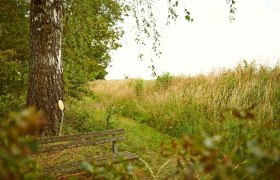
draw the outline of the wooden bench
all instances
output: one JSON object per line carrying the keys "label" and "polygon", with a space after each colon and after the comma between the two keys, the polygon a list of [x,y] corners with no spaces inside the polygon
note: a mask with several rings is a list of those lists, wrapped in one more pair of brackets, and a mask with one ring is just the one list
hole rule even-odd
{"label": "wooden bench", "polygon": [[[133,153],[125,151],[126,152],[118,152],[116,143],[125,139],[124,134],[125,133],[124,129],[111,129],[113,130],[99,131],[82,134],[72,135],[59,136],[42,138],[40,140],[40,147],[38,153],[48,153],[62,151],[65,149],[81,147],[86,146],[95,146],[107,143],[112,143],[112,153],[104,155],[97,157],[90,157],[86,160],[96,165],[102,165],[110,163],[117,163],[122,161],[139,159],[137,155]],[[84,171],[81,165],[81,161],[77,161],[63,164],[54,165],[54,166],[43,169],[44,172],[51,175],[55,177],[60,177],[65,175],[74,174]]]}

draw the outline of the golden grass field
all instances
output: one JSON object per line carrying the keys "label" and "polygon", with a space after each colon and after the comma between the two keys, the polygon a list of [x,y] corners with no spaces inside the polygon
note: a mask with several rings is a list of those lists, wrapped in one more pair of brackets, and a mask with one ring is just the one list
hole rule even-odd
{"label": "golden grass field", "polygon": [[154,81],[144,81],[140,79],[116,80],[98,80],[91,83],[90,89],[98,95],[108,98],[109,101],[118,102],[124,101],[129,102],[137,106],[138,111],[144,111],[157,116],[162,113],[165,115],[170,111],[170,116],[184,111],[184,109],[189,108],[193,105],[197,113],[204,114],[202,116],[208,120],[213,120],[219,117],[221,112],[234,108],[242,111],[254,106],[252,110],[257,120],[262,120],[280,121],[280,67],[270,68],[253,64],[241,64],[232,70],[223,70],[206,75],[200,75],[192,77],[172,77],[172,81],[168,82],[168,86],[161,86],[160,82]]}

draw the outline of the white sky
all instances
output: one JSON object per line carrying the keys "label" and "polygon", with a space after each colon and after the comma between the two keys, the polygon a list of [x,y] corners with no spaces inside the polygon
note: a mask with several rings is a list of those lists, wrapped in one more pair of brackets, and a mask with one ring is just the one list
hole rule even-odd
{"label": "white sky", "polygon": [[[186,0],[186,6],[194,19],[194,23],[189,23],[182,17],[168,27],[162,26],[161,30],[162,38],[162,44],[161,49],[164,55],[154,61],[157,69],[157,73],[168,72],[174,75],[191,75],[210,72],[214,69],[218,69],[224,67],[229,68],[234,67],[244,59],[250,61],[254,60],[258,63],[272,66],[276,64],[280,61],[280,0],[236,0],[237,11],[235,15],[236,20],[231,23],[228,18],[229,14],[229,8],[225,0]],[[108,68],[108,74],[106,79],[123,79],[125,75],[131,78],[138,78],[151,79],[151,70],[147,67],[151,65],[150,60],[150,49],[144,49],[144,53],[146,54],[146,58],[142,62],[137,58],[139,51],[138,47],[134,41],[133,30],[132,32],[131,27],[128,23],[126,26],[126,34],[122,40],[123,47],[113,53],[112,67]],[[163,18],[161,24],[165,23],[166,18]]]}

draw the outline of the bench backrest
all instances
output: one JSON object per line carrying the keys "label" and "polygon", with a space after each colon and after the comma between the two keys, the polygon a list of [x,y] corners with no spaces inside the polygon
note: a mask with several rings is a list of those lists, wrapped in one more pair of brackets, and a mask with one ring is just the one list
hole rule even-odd
{"label": "bench backrest", "polygon": [[100,144],[111,143],[112,143],[112,148],[114,153],[117,153],[117,149],[116,144],[117,141],[121,141],[125,139],[124,134],[124,129],[114,129],[110,130],[102,131],[98,131],[82,134],[72,135],[58,136],[42,138],[40,140],[40,148],[38,152],[39,153],[51,152],[58,151],[65,149],[66,149],[85,146],[92,146]]}

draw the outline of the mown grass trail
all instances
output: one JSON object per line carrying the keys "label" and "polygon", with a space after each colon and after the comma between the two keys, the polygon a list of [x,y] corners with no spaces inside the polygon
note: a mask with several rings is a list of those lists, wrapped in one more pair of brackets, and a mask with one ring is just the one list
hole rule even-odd
{"label": "mown grass trail", "polygon": [[[160,146],[163,141],[165,144],[169,144],[174,138],[163,134],[152,128],[148,127],[145,125],[128,118],[116,115],[117,116],[113,116],[113,120],[117,127],[125,129],[127,138],[124,143],[121,144],[120,148],[122,149],[131,151],[137,153],[141,159],[140,161],[135,162],[135,174],[141,179],[140,177],[145,178],[155,176],[163,164],[170,160],[169,165],[164,167],[160,172],[157,177],[165,176],[166,175],[174,170],[175,161],[168,158],[162,156],[160,152],[162,151]],[[148,168],[142,161],[143,160],[148,164]],[[149,171],[152,170],[153,174]]]}

